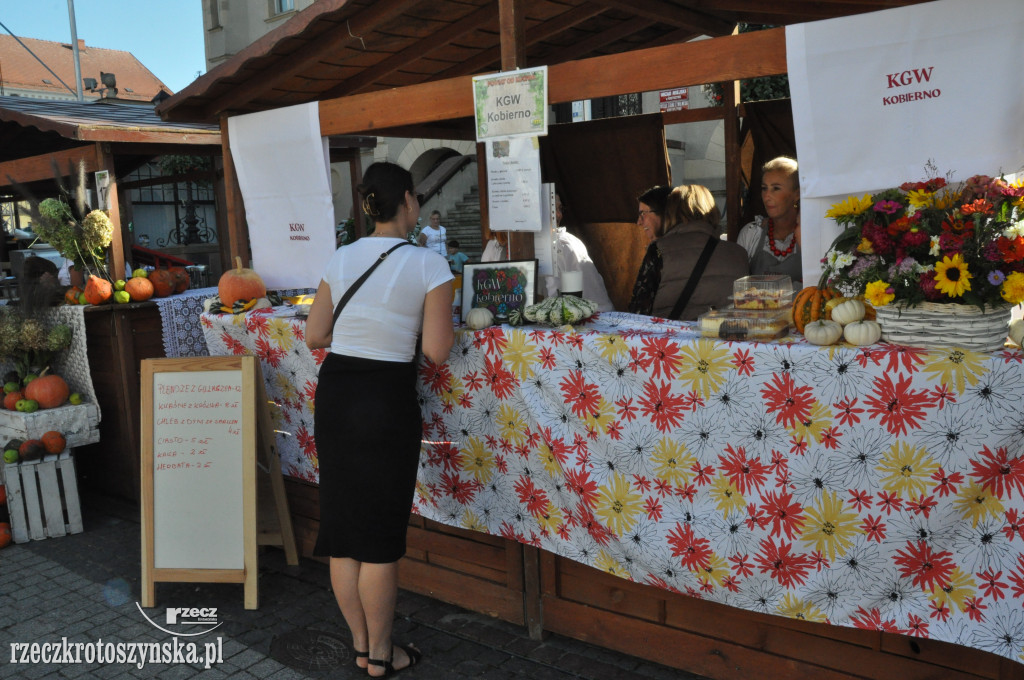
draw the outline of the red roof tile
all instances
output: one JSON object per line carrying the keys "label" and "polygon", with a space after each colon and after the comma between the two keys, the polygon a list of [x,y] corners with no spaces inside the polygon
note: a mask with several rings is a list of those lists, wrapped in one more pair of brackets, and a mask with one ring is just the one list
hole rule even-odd
{"label": "red roof tile", "polygon": [[[70,44],[0,34],[0,82],[8,95],[11,89],[29,89],[63,97],[74,94],[76,88],[73,50]],[[121,100],[148,102],[162,89],[174,93],[129,52],[86,45],[84,40],[79,40],[79,48],[82,78],[95,78],[99,84],[101,72],[115,74],[118,89],[117,98]],[[84,92],[86,99],[98,99],[99,93]],[[27,51],[19,40],[33,53]],[[46,66],[54,72],[50,74]]]}

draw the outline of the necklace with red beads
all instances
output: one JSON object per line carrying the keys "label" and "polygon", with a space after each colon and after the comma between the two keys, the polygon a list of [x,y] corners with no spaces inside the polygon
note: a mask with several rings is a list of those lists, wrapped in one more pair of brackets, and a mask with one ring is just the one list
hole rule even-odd
{"label": "necklace with red beads", "polygon": [[774,227],[774,220],[771,218],[768,219],[767,236],[768,244],[772,253],[777,257],[781,259],[787,256],[794,251],[796,244],[796,240],[795,235],[787,248],[783,250],[778,249],[775,244]]}

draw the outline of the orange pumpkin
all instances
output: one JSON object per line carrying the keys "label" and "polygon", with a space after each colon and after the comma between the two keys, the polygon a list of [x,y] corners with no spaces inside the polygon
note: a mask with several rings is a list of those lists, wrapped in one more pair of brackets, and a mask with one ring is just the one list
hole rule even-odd
{"label": "orange pumpkin", "polygon": [[840,294],[830,288],[821,288],[810,286],[799,291],[794,299],[793,306],[793,320],[796,330],[801,333],[808,322],[815,320],[828,318],[827,302]]}
{"label": "orange pumpkin", "polygon": [[181,293],[188,289],[190,284],[190,277],[186,269],[180,266],[175,266],[168,269],[174,283],[174,293]]}
{"label": "orange pumpkin", "polygon": [[126,282],[125,289],[129,294],[132,301],[139,302],[150,299],[154,293],[154,286],[147,277],[133,277]]}
{"label": "orange pumpkin", "polygon": [[113,288],[111,283],[105,279],[94,275],[90,275],[84,290],[85,299],[89,304],[98,305],[110,300],[113,294]]}
{"label": "orange pumpkin", "polygon": [[167,297],[174,293],[174,282],[168,270],[164,269],[158,269],[149,273],[148,279],[152,284],[154,288],[154,295],[157,297]]}
{"label": "orange pumpkin", "polygon": [[80,296],[83,292],[82,288],[76,286],[72,286],[66,290],[64,297],[65,303],[72,305],[78,305]]}
{"label": "orange pumpkin", "polygon": [[0,522],[0,549],[7,547],[12,541],[12,534],[10,524],[5,522]]}
{"label": "orange pumpkin", "polygon": [[5,395],[3,399],[3,407],[8,410],[16,411],[16,403],[20,400],[25,398],[21,391],[16,390]]}
{"label": "orange pumpkin", "polygon": [[221,276],[218,283],[218,295],[223,305],[229,307],[233,306],[236,301],[241,301],[245,302],[266,296],[266,288],[261,278],[254,270],[242,267],[241,256],[235,256],[236,269],[225,271]]}
{"label": "orange pumpkin", "polygon": [[24,392],[25,398],[37,401],[42,409],[59,407],[67,401],[71,390],[63,378],[55,374],[50,374],[38,377],[30,382],[25,388]]}
{"label": "orange pumpkin", "polygon": [[48,431],[41,436],[40,440],[48,453],[53,454],[60,454],[67,446],[66,438],[59,431]]}

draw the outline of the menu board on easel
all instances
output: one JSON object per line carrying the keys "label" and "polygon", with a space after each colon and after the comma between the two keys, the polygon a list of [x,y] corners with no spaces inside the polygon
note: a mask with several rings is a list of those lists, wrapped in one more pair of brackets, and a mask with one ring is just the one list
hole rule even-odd
{"label": "menu board on easel", "polygon": [[142,606],[154,606],[156,581],[245,583],[245,608],[254,609],[257,605],[256,447],[257,441],[257,367],[254,357],[199,357],[142,361],[142,460]]}

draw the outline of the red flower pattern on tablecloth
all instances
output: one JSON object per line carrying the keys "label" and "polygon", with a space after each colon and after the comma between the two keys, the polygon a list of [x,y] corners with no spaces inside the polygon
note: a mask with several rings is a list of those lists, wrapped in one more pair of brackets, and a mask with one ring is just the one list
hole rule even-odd
{"label": "red flower pattern on tablecloth", "polygon": [[[498,327],[457,334],[456,348],[446,364],[419,363],[419,395],[424,417],[424,438],[415,511],[427,518],[533,545],[617,575],[686,595],[780,615],[969,644],[1022,661],[1024,632],[1024,369],[1018,349],[983,355],[885,345],[821,349],[792,338],[776,344],[702,342],[685,324],[612,312],[576,330]],[[268,394],[278,405],[275,427],[290,433],[277,439],[285,474],[316,482],[318,469],[312,431],[316,373],[327,351],[305,349],[301,323],[292,319],[293,348],[272,312],[255,319],[203,314],[200,324],[212,354],[255,354],[263,365]],[[877,601],[882,586],[900,593],[899,603]],[[826,606],[825,589],[838,592],[836,603]]]}

